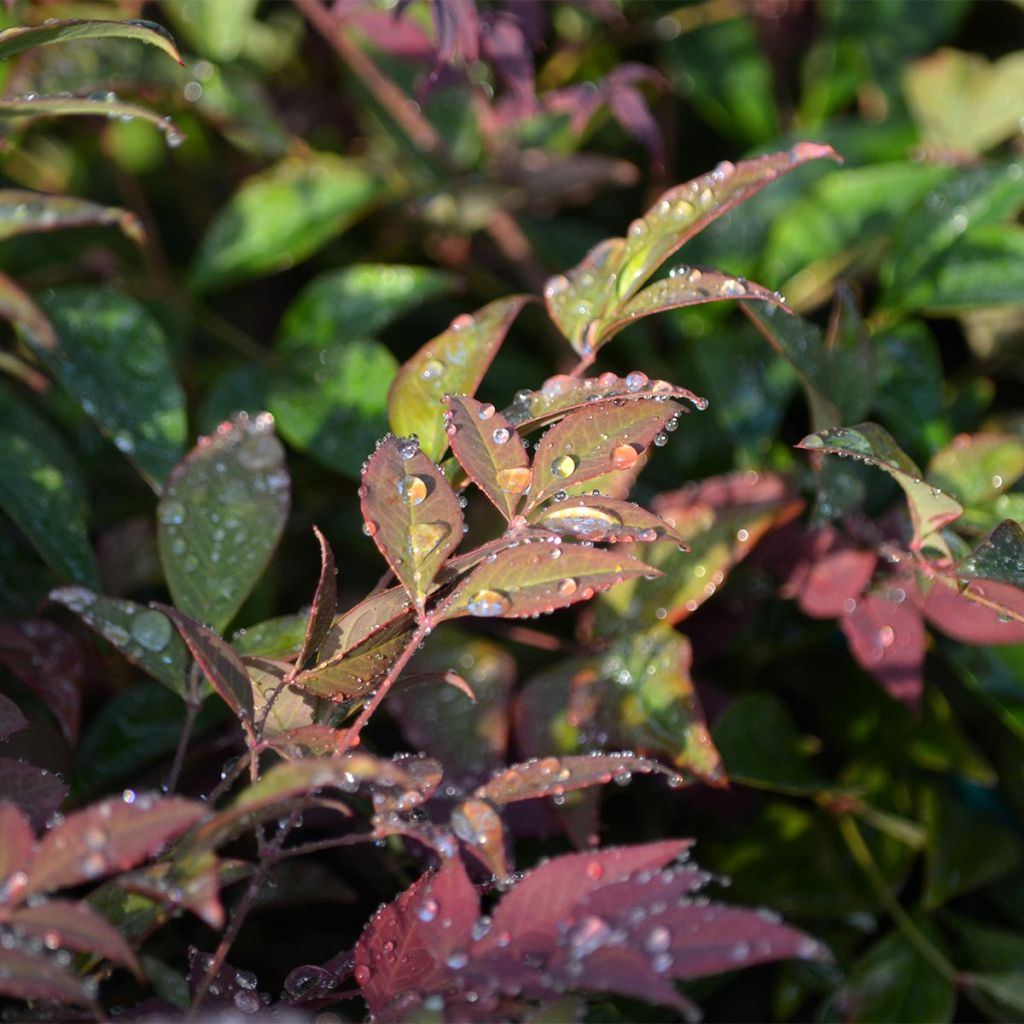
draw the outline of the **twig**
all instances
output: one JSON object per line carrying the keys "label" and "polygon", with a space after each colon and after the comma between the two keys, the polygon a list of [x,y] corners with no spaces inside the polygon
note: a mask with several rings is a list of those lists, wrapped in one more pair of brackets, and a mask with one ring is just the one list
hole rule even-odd
{"label": "twig", "polygon": [[195,721],[202,704],[202,700],[199,696],[199,683],[198,666],[194,664],[190,671],[186,700],[186,716],[175,752],[174,759],[164,787],[165,792],[169,795],[175,791],[183,765],[185,755]]}

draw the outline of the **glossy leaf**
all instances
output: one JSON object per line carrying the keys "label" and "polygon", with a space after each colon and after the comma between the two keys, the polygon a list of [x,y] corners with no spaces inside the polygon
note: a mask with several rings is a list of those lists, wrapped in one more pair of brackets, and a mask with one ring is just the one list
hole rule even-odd
{"label": "glossy leaf", "polygon": [[172,472],[158,508],[160,554],[168,586],[178,610],[220,631],[226,627],[258,581],[281,536],[290,505],[290,483],[281,446],[274,435],[272,418],[264,413],[252,419],[242,413],[200,442]]}
{"label": "glossy leaf", "polygon": [[191,286],[200,291],[219,289],[243,279],[267,274],[301,262],[360,218],[387,190],[384,181],[359,162],[328,153],[315,153],[286,159],[268,170],[245,181],[219,213],[201,243],[190,272]]}
{"label": "glossy leaf", "polygon": [[938,534],[941,529],[959,518],[964,509],[956,500],[922,480],[922,473],[884,429],[873,423],[863,423],[853,427],[840,427],[808,435],[796,446],[802,449],[840,455],[871,464],[891,475],[906,493],[914,531],[911,547],[915,550],[934,548],[944,552],[946,544]]}
{"label": "glossy leaf", "polygon": [[28,537],[31,543],[62,579],[98,589],[99,575],[88,537],[85,489],[76,466],[59,435],[9,388],[0,381],[0,505]]}
{"label": "glossy leaf", "polygon": [[983,579],[1007,583],[1024,590],[1024,525],[1008,519],[997,526],[970,554],[957,565],[955,573],[962,578]]}
{"label": "glossy leaf", "polygon": [[446,417],[448,439],[454,454],[471,480],[478,486],[507,520],[513,519],[524,494],[528,492],[532,483],[532,472],[529,467],[530,459],[513,426],[492,405],[480,403],[471,398],[449,396]]}
{"label": "glossy leaf", "polygon": [[321,548],[321,572],[314,596],[302,649],[297,664],[299,668],[305,666],[320,649],[329,631],[336,612],[337,600],[337,585],[335,559],[329,544],[318,527],[312,527]]}
{"label": "glossy leaf", "polygon": [[133,461],[147,480],[158,491],[183,452],[186,430],[184,393],[178,383],[164,334],[158,323],[133,299],[115,292],[79,287],[50,292],[42,301],[42,308],[53,326],[59,342],[55,348],[34,343],[31,332],[25,336],[42,362],[123,454]]}
{"label": "glossy leaf", "polygon": [[4,949],[4,970],[0,978],[0,993],[16,999],[37,1000],[52,1000],[62,1003],[76,1004],[88,1007],[93,1004],[93,995],[86,986],[85,980],[72,974],[49,959],[18,949]]}
{"label": "glossy leaf", "polygon": [[1019,437],[986,433],[971,435],[960,435],[934,455],[928,467],[927,478],[945,492],[955,497],[965,506],[979,505],[993,501],[1002,492],[1011,488],[1024,474],[1024,444]]}
{"label": "glossy leaf", "polygon": [[464,314],[455,318],[447,330],[430,341],[402,365],[388,395],[389,420],[395,434],[417,437],[424,452],[432,459],[440,459],[448,445],[444,422],[442,400],[447,394],[472,396],[501,345],[512,323],[530,298],[526,296],[514,296],[491,303],[472,314]]}
{"label": "glossy leaf", "polygon": [[518,392],[512,404],[502,414],[523,433],[546,425],[576,410],[608,402],[681,399],[688,402],[701,411],[707,408],[707,401],[686,388],[680,387],[663,380],[651,379],[641,371],[634,371],[623,378],[609,372],[595,378],[573,377],[566,375],[557,375],[549,378],[538,391],[525,390]]}
{"label": "glossy leaf", "polygon": [[376,593],[334,618],[320,649],[320,663],[344,654],[361,644],[375,633],[405,616],[411,609],[411,602],[403,587],[397,586]]}
{"label": "glossy leaf", "polygon": [[780,176],[813,159],[837,156],[830,147],[807,142],[798,144],[790,150],[735,164],[721,163],[714,171],[665,192],[654,206],[631,224],[626,238],[609,239],[596,247],[568,275],[551,278],[544,289],[549,314],[576,350],[585,355],[597,350],[605,339],[609,325],[618,322],[622,307],[632,298],[654,271],[694,234]]}
{"label": "glossy leaf", "polygon": [[0,902],[7,903],[15,896],[18,888],[17,881],[11,877],[17,872],[26,872],[30,866],[34,851],[35,840],[34,833],[28,820],[14,804],[4,802],[0,804],[0,875],[0,883],[3,898]]}
{"label": "glossy leaf", "polygon": [[30,96],[0,99],[0,120],[23,118],[76,116],[113,117],[148,122],[163,133],[169,145],[178,145],[185,137],[168,116],[161,115],[144,106],[117,100],[113,92],[104,98],[61,96]]}
{"label": "glossy leaf", "polygon": [[162,849],[165,843],[181,835],[208,811],[202,804],[182,799],[132,795],[129,801],[111,798],[68,816],[64,821],[47,832],[41,840],[29,875],[27,893],[39,893],[91,881],[111,873],[128,870]]}
{"label": "glossy leaf", "polygon": [[231,638],[231,642],[237,653],[244,656],[257,656],[271,658],[283,658],[298,654],[303,645],[309,621],[309,612],[299,612],[275,617],[237,631]]}
{"label": "glossy leaf", "polygon": [[128,237],[140,245],[145,241],[145,232],[142,224],[134,213],[118,207],[106,206],[73,196],[55,195],[23,189],[0,189],[0,240],[27,234],[60,230],[79,227],[116,226]]}
{"label": "glossy leaf", "polygon": [[496,806],[487,799],[474,797],[462,801],[453,809],[450,819],[451,829],[473,855],[498,879],[507,879],[508,867],[505,830],[502,818]]}
{"label": "glossy leaf", "polygon": [[293,667],[288,663],[262,658],[248,658],[244,664],[250,681],[254,708],[254,719],[262,739],[271,740],[283,734],[306,728],[315,723],[318,702],[286,681]]}
{"label": "glossy leaf", "polygon": [[246,723],[251,724],[253,719],[254,703],[251,682],[242,662],[231,646],[210,629],[173,608],[162,605],[155,605],[161,612],[173,622],[196,662],[209,682],[234,713]]}
{"label": "glossy leaf", "polygon": [[604,405],[571,413],[546,431],[539,441],[533,464],[533,487],[525,510],[526,514],[567,487],[579,485],[614,470],[626,470],[633,466],[670,422],[680,414],[682,407],[671,401],[652,403],[627,402],[620,405]]}
{"label": "glossy leaf", "polygon": [[416,604],[422,608],[431,584],[444,561],[461,542],[463,519],[458,500],[450,485],[431,459],[413,440],[387,437],[368,460],[360,488],[362,513],[370,535],[394,572]]}
{"label": "glossy leaf", "polygon": [[15,909],[5,922],[27,936],[42,939],[48,949],[56,947],[74,951],[92,953],[128,968],[141,980],[142,970],[132,949],[118,931],[85,902],[74,903],[61,900],[49,900],[38,905]]}
{"label": "glossy leaf", "polygon": [[531,519],[534,525],[562,536],[584,541],[611,543],[668,539],[685,546],[685,541],[665,520],[633,503],[601,495],[576,497],[544,506],[536,511]]}
{"label": "glossy leaf", "polygon": [[633,755],[612,753],[581,756],[547,757],[516,764],[504,769],[475,791],[475,797],[500,805],[539,797],[560,796],[569,791],[607,784],[612,781],[627,782],[635,774],[657,773],[671,775],[668,769],[654,761]]}
{"label": "glossy leaf", "polygon": [[485,560],[464,578],[443,605],[443,618],[467,615],[482,617],[524,617],[565,607],[590,597],[625,580],[658,572],[629,555],[577,545],[548,544],[533,542],[499,550],[491,560]]}
{"label": "glossy leaf", "polygon": [[21,26],[0,31],[0,60],[5,60],[34,47],[61,42],[88,39],[112,38],[131,39],[146,43],[163,51],[180,65],[184,65],[170,32],[157,23],[143,20],[52,19],[38,26]]}

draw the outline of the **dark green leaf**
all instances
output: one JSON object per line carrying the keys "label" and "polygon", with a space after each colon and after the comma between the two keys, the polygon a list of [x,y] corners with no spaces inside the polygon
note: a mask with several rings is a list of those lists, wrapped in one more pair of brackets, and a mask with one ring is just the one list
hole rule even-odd
{"label": "dark green leaf", "polygon": [[22,290],[16,283],[5,275],[0,274],[0,316],[14,325],[22,336],[37,348],[56,349],[58,342],[52,325],[27,293]]}
{"label": "dark green leaf", "polygon": [[108,93],[105,98],[52,96],[44,96],[0,99],[0,121],[8,119],[46,117],[87,116],[144,121],[153,125],[163,133],[169,146],[177,146],[184,140],[184,136],[169,117],[160,115],[146,107],[117,100],[114,93]]}
{"label": "dark green leaf", "polygon": [[231,637],[232,645],[239,654],[245,656],[258,656],[270,658],[281,658],[296,654],[300,651],[308,626],[309,616],[308,612],[301,612],[273,618],[240,630]]}
{"label": "dark green leaf", "polygon": [[51,19],[39,26],[20,26],[0,32],[0,60],[4,60],[37,46],[66,41],[107,38],[134,39],[156,47],[165,52],[180,65],[184,64],[169,32],[159,24],[150,21],[136,20],[124,20],[120,21],[85,19],[60,20]]}

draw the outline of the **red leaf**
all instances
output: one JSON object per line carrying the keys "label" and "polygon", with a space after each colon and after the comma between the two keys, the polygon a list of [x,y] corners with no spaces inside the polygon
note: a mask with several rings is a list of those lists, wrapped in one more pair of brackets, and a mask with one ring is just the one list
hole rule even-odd
{"label": "red leaf", "polygon": [[872,551],[854,547],[842,538],[834,528],[827,526],[812,535],[809,539],[810,550],[798,564],[786,584],[784,592],[786,597],[795,597],[800,608],[808,617],[824,619],[838,617],[854,604],[870,583],[873,576],[877,559]]}
{"label": "red leaf", "polygon": [[26,727],[28,723],[16,704],[0,693],[0,741]]}
{"label": "red leaf", "polygon": [[917,706],[923,686],[923,668],[925,649],[925,632],[920,612],[909,600],[899,603],[877,594],[869,593],[860,598],[853,610],[845,613],[839,622],[849,642],[851,651],[862,667],[876,677],[890,695],[913,706]]}
{"label": "red leaf", "polygon": [[629,555],[576,545],[522,542],[519,546],[505,548],[480,564],[459,583],[439,612],[442,618],[470,615],[481,617],[524,617],[561,608],[592,597],[595,592],[607,589],[624,580],[658,572]]}
{"label": "red leaf", "polygon": [[203,805],[182,799],[138,796],[130,803],[112,798],[71,815],[43,836],[30,874],[27,893],[44,892],[93,880],[117,871],[125,871],[160,851],[164,844],[182,834],[208,811]]}
{"label": "red leaf", "polygon": [[321,553],[321,570],[311,609],[301,653],[296,663],[299,668],[304,667],[322,646],[328,634],[336,611],[337,601],[337,583],[335,561],[331,547],[318,527],[314,526],[313,530],[320,545]]}
{"label": "red leaf", "polygon": [[61,805],[67,793],[67,787],[54,775],[44,769],[9,758],[0,758],[0,801],[7,801],[17,806],[28,818],[34,829],[41,829],[49,818]]}
{"label": "red leaf", "polygon": [[76,903],[59,900],[49,900],[37,906],[20,908],[11,912],[6,923],[28,936],[40,937],[48,949],[61,948],[78,952],[89,952],[129,968],[138,978],[142,979],[142,971],[134,952],[119,932],[85,902]]}
{"label": "red leaf", "polygon": [[975,645],[1004,645],[1024,643],[1024,624],[969,597],[972,593],[981,598],[1024,616],[1024,592],[1010,584],[989,580],[973,580],[961,591],[945,584],[941,580],[933,582],[925,597],[918,597],[921,609],[931,625],[947,635],[964,643]]}
{"label": "red leaf", "polygon": [[80,714],[83,667],[81,650],[76,639],[52,623],[44,620],[31,620],[20,623],[0,625],[0,662],[45,703],[53,713],[67,739],[73,743],[78,731]]}
{"label": "red leaf", "polygon": [[462,540],[463,517],[458,500],[451,486],[432,460],[410,439],[399,439],[389,436],[378,447],[366,465],[360,490],[362,510],[367,529],[380,551],[416,604],[422,608],[437,571]]}
{"label": "red leaf", "polygon": [[2,955],[2,970],[0,974],[0,993],[17,999],[31,999],[50,1000],[87,1006],[93,1004],[93,998],[83,980],[56,965],[52,960],[16,949],[4,949]]}
{"label": "red leaf", "polygon": [[252,722],[254,708],[252,689],[249,677],[240,658],[229,644],[208,628],[169,606],[154,603],[153,607],[157,608],[170,618],[174,623],[197,663],[213,687],[239,718],[248,723]]}
{"label": "red leaf", "polygon": [[575,486],[611,471],[629,469],[672,419],[681,412],[682,407],[674,401],[660,402],[625,402],[620,405],[606,404],[574,412],[550,428],[540,439],[533,465],[533,486],[525,513],[569,486]]}
{"label": "red leaf", "polygon": [[27,819],[16,806],[8,803],[0,803],[0,903],[10,902],[16,899],[21,886],[11,879],[12,874],[19,872],[27,872],[33,855],[34,841],[34,833]]}
{"label": "red leaf", "polygon": [[531,487],[532,479],[528,455],[514,428],[494,407],[469,398],[450,396],[448,400],[447,429],[452,450],[470,478],[485,494],[507,520],[512,519],[523,496]]}
{"label": "red leaf", "polygon": [[558,534],[586,541],[609,543],[628,542],[649,542],[658,539],[670,539],[685,547],[684,539],[665,520],[634,503],[601,495],[583,495],[545,506],[535,512],[532,518],[535,525]]}
{"label": "red leaf", "polygon": [[355,977],[361,988],[372,1016],[381,1019],[392,1019],[388,1011],[403,995],[428,993],[443,988],[455,964],[463,964],[472,939],[472,928],[479,916],[479,900],[460,860],[456,858],[445,862],[437,872],[428,872],[373,917],[357,943]]}

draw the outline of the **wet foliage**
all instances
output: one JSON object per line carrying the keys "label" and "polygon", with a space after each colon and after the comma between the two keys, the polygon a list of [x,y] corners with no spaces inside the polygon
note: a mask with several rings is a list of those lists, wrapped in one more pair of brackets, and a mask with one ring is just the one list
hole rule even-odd
{"label": "wet foliage", "polygon": [[803,0],[777,4],[419,0],[408,4],[229,1],[38,5],[14,0],[0,12],[0,1010],[3,1020],[572,1021],[666,1020],[1007,1021],[1024,1013],[1024,404],[1024,153],[1020,5]]}

